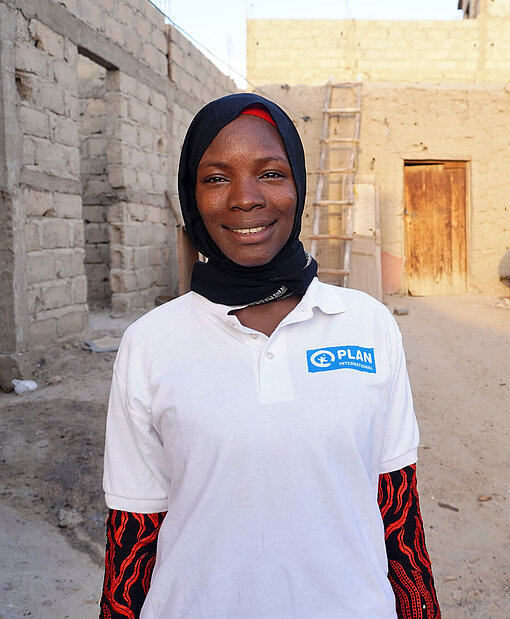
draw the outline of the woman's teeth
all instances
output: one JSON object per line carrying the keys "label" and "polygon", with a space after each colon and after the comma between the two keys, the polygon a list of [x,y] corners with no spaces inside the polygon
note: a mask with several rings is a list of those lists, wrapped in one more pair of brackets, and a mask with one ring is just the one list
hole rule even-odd
{"label": "woman's teeth", "polygon": [[269,226],[259,226],[261,227],[250,228],[236,229],[232,229],[234,232],[242,234],[252,234],[257,233],[267,228]]}

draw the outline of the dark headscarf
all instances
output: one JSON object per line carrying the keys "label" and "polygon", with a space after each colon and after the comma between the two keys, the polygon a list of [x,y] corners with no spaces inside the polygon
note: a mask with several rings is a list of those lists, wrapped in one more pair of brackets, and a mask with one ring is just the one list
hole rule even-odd
{"label": "dark headscarf", "polygon": [[[223,97],[208,104],[195,116],[187,132],[181,153],[178,177],[178,186],[181,207],[188,237],[199,252],[208,258],[207,263],[199,262],[194,264],[190,289],[214,302],[229,305],[245,305],[262,303],[281,298],[295,293],[302,296],[317,272],[317,263],[304,249],[299,237],[306,192],[306,176],[304,152],[298,132],[288,115],[273,102],[252,93],[241,93]],[[254,104],[261,104],[267,109],[274,121],[282,138],[293,175],[297,191],[297,205],[293,229],[287,242],[277,255],[266,265],[248,267],[237,264],[224,255],[209,235],[199,212],[195,196],[197,169],[202,156],[221,129],[240,115],[242,110]]]}

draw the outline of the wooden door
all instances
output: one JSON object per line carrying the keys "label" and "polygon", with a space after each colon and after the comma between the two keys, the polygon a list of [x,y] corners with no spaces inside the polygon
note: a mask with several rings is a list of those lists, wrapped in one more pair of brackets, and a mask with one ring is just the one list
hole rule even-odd
{"label": "wooden door", "polygon": [[404,184],[406,247],[406,264],[407,286],[409,294],[418,296],[442,294],[458,294],[465,293],[467,288],[466,229],[466,162],[406,162],[404,170]]}

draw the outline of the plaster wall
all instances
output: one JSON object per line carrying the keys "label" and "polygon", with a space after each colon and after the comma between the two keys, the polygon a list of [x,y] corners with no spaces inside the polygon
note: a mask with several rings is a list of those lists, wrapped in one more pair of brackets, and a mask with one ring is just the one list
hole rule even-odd
{"label": "plaster wall", "polygon": [[[507,295],[509,290],[501,283],[500,278],[508,263],[510,243],[510,178],[506,172],[510,158],[510,89],[486,84],[472,86],[378,83],[371,83],[363,85],[363,96],[358,178],[373,178],[380,190],[382,251],[393,257],[403,258],[405,254],[403,207],[404,160],[463,160],[468,162],[467,233],[469,289],[475,291]],[[306,245],[311,230],[312,213],[311,204],[314,198],[316,177],[312,172],[318,168],[319,146],[325,87],[264,85],[259,90],[286,108],[296,124],[304,142],[307,160],[308,178],[307,202],[302,235]],[[405,274],[401,273],[399,292],[406,292]]]}

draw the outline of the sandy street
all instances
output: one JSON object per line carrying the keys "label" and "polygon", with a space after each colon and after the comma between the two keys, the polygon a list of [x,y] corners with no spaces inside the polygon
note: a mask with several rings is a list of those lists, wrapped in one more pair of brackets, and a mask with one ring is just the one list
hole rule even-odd
{"label": "sandy street", "polygon": [[[421,432],[421,444],[418,477],[426,533],[444,618],[507,619],[510,615],[510,474],[510,309],[493,307],[496,297],[470,296],[417,298],[393,296],[386,299],[389,308],[408,308],[410,314],[396,317],[403,333],[409,370]],[[0,516],[4,524],[0,546],[0,563],[9,568],[1,572],[0,587],[3,602],[0,616],[9,619],[20,617],[87,619],[96,616],[96,601],[99,597],[105,511],[101,491],[101,474],[105,411],[114,353],[90,353],[78,343],[49,350],[35,373],[40,389],[24,395],[0,394],[1,433]],[[127,323],[95,315],[90,336],[119,335]]]}

